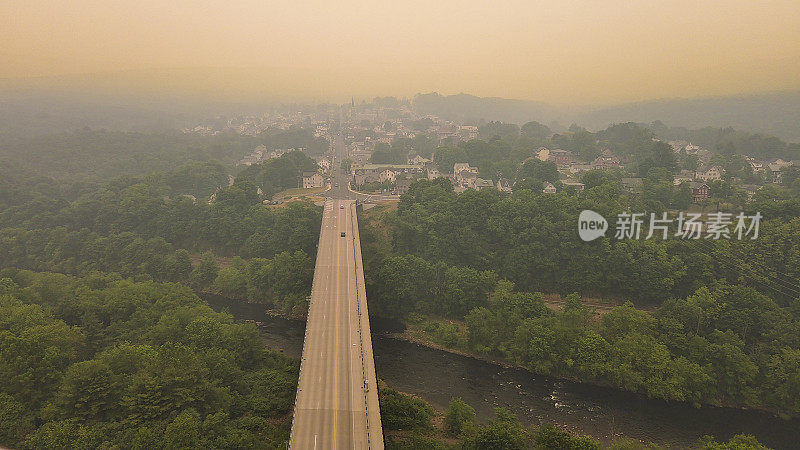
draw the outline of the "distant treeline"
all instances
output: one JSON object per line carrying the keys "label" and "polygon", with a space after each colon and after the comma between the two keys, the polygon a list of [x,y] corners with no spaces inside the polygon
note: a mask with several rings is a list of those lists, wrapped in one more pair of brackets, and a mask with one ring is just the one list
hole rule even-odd
{"label": "distant treeline", "polygon": [[306,148],[310,155],[323,154],[329,146],[324,138],[316,138],[310,129],[291,129],[287,130],[269,129],[257,136],[246,136],[231,132],[206,136],[176,131],[146,133],[82,129],[74,132],[31,137],[4,134],[0,140],[0,164],[12,164],[50,177],[83,181],[104,181],[124,175],[134,176],[177,169],[189,161],[218,161],[230,169],[234,163],[250,153],[259,145],[265,145],[268,149],[285,148]]}

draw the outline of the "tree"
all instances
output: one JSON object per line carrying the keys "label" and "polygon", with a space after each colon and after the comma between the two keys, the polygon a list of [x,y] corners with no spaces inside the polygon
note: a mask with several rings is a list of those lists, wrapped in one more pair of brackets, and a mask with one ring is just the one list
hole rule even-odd
{"label": "tree", "polygon": [[599,450],[601,447],[599,443],[588,437],[582,436],[574,436],[552,424],[545,424],[538,428],[534,433],[533,438],[537,448],[546,449],[585,450]]}
{"label": "tree", "polygon": [[219,266],[214,255],[210,252],[205,252],[201,257],[200,263],[192,272],[191,277],[194,284],[202,288],[205,288],[211,285],[217,278],[219,270]]}
{"label": "tree", "polygon": [[178,249],[172,256],[169,261],[169,267],[168,269],[173,278],[177,280],[183,280],[189,277],[193,269],[189,252],[184,249]]}
{"label": "tree", "polygon": [[445,428],[448,434],[455,437],[461,435],[464,430],[469,426],[474,423],[476,415],[475,411],[471,406],[467,404],[460,398],[455,398],[451,400],[444,420]]}
{"label": "tree", "polygon": [[384,429],[389,430],[400,430],[423,429],[430,428],[431,424],[431,418],[434,412],[430,405],[419,399],[387,388],[383,388],[379,390],[379,395],[381,414],[381,421]]}
{"label": "tree", "polygon": [[485,449],[490,450],[505,450],[524,449],[528,446],[524,428],[520,424],[516,417],[512,415],[502,408],[497,408],[495,411],[497,418],[485,426],[478,429],[474,437],[465,443],[464,447],[470,449],[481,450]]}
{"label": "tree", "polygon": [[246,293],[247,283],[246,277],[239,269],[232,267],[220,269],[214,281],[214,286],[221,292],[226,295],[234,297],[241,297]]}
{"label": "tree", "polygon": [[351,170],[352,162],[349,158],[347,158],[341,162],[341,168],[344,172],[349,174]]}

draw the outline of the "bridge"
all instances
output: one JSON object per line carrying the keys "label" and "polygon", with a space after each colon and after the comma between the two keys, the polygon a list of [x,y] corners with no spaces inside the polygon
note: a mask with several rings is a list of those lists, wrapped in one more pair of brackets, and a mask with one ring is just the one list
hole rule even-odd
{"label": "bridge", "polygon": [[[366,297],[355,200],[328,198],[325,203],[306,329],[294,415],[289,446],[293,449],[384,449]],[[331,189],[331,197],[346,197],[346,186],[335,186],[339,189]],[[334,178],[346,182],[336,167]]]}

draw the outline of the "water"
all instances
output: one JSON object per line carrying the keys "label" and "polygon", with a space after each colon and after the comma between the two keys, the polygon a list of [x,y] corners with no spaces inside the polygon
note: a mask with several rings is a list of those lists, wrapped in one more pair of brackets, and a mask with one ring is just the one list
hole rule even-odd
{"label": "water", "polygon": [[[560,380],[516,369],[510,369],[469,358],[386,337],[379,332],[388,327],[384,322],[373,325],[373,342],[377,376],[392,388],[419,396],[441,410],[445,410],[452,397],[460,397],[475,408],[479,419],[485,421],[492,417],[494,407],[504,407],[516,414],[524,425],[536,425],[548,422],[556,423],[576,433],[588,435],[608,444],[614,435],[678,447],[694,445],[698,438],[706,434],[714,435],[719,441],[740,433],[752,434],[767,446],[778,449],[800,448],[800,420],[785,421],[762,412],[712,407],[695,408],[684,403],[670,403],[623,391]],[[266,345],[291,357],[300,358],[305,322],[274,317],[265,314],[263,305],[238,303],[216,296],[205,295],[205,299],[217,310],[226,309],[239,320],[257,320]]]}

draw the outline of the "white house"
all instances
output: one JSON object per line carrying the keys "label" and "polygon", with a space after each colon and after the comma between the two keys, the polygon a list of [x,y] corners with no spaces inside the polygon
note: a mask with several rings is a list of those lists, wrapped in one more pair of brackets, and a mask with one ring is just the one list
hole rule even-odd
{"label": "white house", "polygon": [[556,187],[552,184],[548,182],[544,182],[544,187],[542,191],[544,193],[549,193],[547,194],[555,193],[557,192]]}
{"label": "white house", "polygon": [[707,183],[713,181],[720,180],[722,175],[725,171],[719,166],[713,166],[704,171],[697,171],[696,178],[702,180]]}
{"label": "white house", "polygon": [[443,176],[439,171],[438,169],[434,168],[430,167],[432,168],[428,168],[427,172],[427,176],[428,180],[433,180],[435,179]]}
{"label": "white house", "polygon": [[321,174],[317,172],[304,172],[302,178],[303,188],[307,189],[320,187],[324,186],[324,180]]}
{"label": "white house", "polygon": [[389,169],[385,169],[379,173],[379,182],[383,183],[384,182],[386,181],[395,182],[396,178],[396,173]]}

